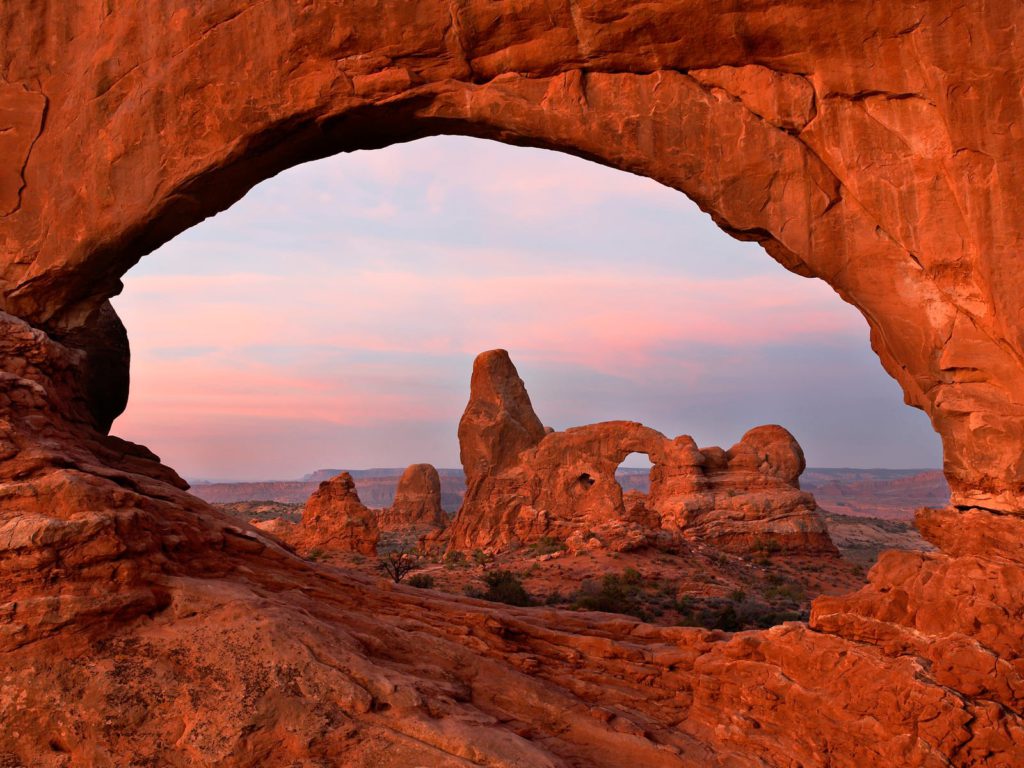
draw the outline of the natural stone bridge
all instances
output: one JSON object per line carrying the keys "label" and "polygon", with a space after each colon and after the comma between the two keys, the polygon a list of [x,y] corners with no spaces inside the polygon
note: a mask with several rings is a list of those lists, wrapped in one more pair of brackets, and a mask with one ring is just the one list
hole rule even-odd
{"label": "natural stone bridge", "polygon": [[[0,8],[0,517],[1,764],[244,764],[331,760],[353,765],[1020,765],[1024,761],[1024,272],[1020,268],[1024,211],[1023,5],[1012,2],[726,2],[257,0],[58,3],[27,0]],[[655,179],[688,195],[736,237],[757,240],[780,263],[799,274],[823,279],[865,315],[879,360],[941,434],[953,508],[919,515],[919,526],[941,553],[885,555],[857,596],[817,600],[810,623],[733,636],[568,615],[492,609],[466,600],[382,589],[300,561],[251,530],[238,528],[183,491],[181,481],[144,449],[104,435],[127,399],[128,355],[124,331],[108,303],[125,271],[146,253],[289,166],[341,151],[378,147],[443,132],[561,150]]]}

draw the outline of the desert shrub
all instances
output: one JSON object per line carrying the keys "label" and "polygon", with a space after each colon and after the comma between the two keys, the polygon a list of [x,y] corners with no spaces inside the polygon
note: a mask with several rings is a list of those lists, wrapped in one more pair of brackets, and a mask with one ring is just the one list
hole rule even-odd
{"label": "desert shrub", "polygon": [[545,555],[566,550],[566,544],[562,541],[550,536],[545,536],[540,539],[531,546],[529,550],[532,555],[537,556]]}
{"label": "desert shrub", "polygon": [[746,598],[746,593],[741,589],[735,589],[730,592],[729,598],[734,602],[737,603],[742,603]]}
{"label": "desert shrub", "polygon": [[721,630],[731,632],[754,629],[764,629],[789,621],[807,620],[810,612],[797,610],[781,610],[766,603],[744,595],[743,600],[724,600],[720,598],[696,598],[686,596],[677,601],[675,607],[680,616],[679,625]]}
{"label": "desert shrub", "polygon": [[466,565],[466,557],[464,552],[455,550],[446,553],[444,557],[444,563],[446,568],[463,567]]}
{"label": "desert shrub", "polygon": [[677,584],[670,582],[665,582],[661,584],[656,584],[659,595],[666,597],[673,598],[675,597],[677,590]]}
{"label": "desert shrub", "polygon": [[409,586],[420,588],[430,589],[434,587],[434,579],[432,575],[428,574],[415,574],[410,577],[408,581]]}
{"label": "desert shrub", "polygon": [[599,586],[592,580],[585,581],[574,602],[575,606],[580,609],[632,615],[643,620],[648,620],[650,615],[644,590],[642,576],[634,568],[627,568],[620,574],[609,573],[604,576]]}
{"label": "desert shrub", "polygon": [[485,574],[484,581],[487,589],[480,594],[483,599],[518,606],[527,606],[532,603],[532,599],[524,587],[518,575],[511,571],[505,570],[497,570]]}
{"label": "desert shrub", "polygon": [[407,550],[395,550],[385,554],[378,562],[378,569],[388,575],[396,584],[401,582],[408,574],[420,567],[419,558],[415,553]]}
{"label": "desert shrub", "polygon": [[485,566],[493,560],[493,556],[485,552],[481,549],[475,549],[472,554],[472,558],[475,564],[481,566]]}
{"label": "desert shrub", "polygon": [[777,601],[800,604],[806,600],[806,594],[803,586],[795,582],[789,582],[778,577],[773,578],[769,576],[768,585],[762,592],[765,598],[771,601]]}
{"label": "desert shrub", "polygon": [[314,548],[307,554],[307,559],[311,561],[316,561],[323,560],[326,556],[324,551],[319,548]]}
{"label": "desert shrub", "polygon": [[730,564],[730,559],[723,553],[711,551],[707,553],[706,558],[712,563],[720,567],[726,566]]}
{"label": "desert shrub", "polygon": [[632,567],[628,567],[622,572],[621,579],[624,583],[632,585],[638,585],[643,582],[643,578],[639,571]]}
{"label": "desert shrub", "polygon": [[694,598],[690,595],[684,595],[675,602],[674,609],[681,614],[687,614],[693,611],[695,603]]}
{"label": "desert shrub", "polygon": [[805,597],[805,591],[800,585],[792,584],[766,590],[764,595],[770,600],[774,600],[791,603],[799,603],[803,601]]}
{"label": "desert shrub", "polygon": [[782,549],[780,543],[774,539],[758,538],[753,548],[753,551],[763,553],[767,556],[779,553]]}
{"label": "desert shrub", "polygon": [[742,629],[742,624],[733,603],[729,603],[723,607],[716,613],[710,614],[705,625],[712,629],[718,629],[723,631],[734,632]]}

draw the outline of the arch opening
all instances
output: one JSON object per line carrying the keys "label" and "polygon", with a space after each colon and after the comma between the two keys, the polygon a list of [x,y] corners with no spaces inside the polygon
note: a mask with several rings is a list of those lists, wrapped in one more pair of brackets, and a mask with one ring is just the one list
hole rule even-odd
{"label": "arch opening", "polygon": [[[583,300],[570,306],[576,310],[591,309],[583,320],[557,324],[573,331],[561,337],[551,333],[550,315],[545,318],[546,333],[534,328],[537,337],[553,342],[554,349],[527,349],[531,383],[535,370],[545,387],[537,391],[529,384],[539,403],[546,401],[562,408],[557,423],[569,425],[599,421],[629,409],[629,415],[659,427],[686,433],[693,431],[693,420],[703,414],[702,429],[710,442],[731,429],[744,429],[756,419],[758,408],[737,408],[737,403],[757,401],[757,392],[748,391],[745,397],[738,383],[744,381],[791,381],[781,367],[772,372],[729,371],[745,355],[742,348],[753,349],[765,343],[763,337],[741,338],[742,345],[716,349],[710,325],[701,322],[700,310],[723,326],[721,318],[734,315],[727,328],[730,333],[766,324],[758,319],[766,315],[778,324],[767,341],[771,354],[763,355],[763,361],[782,350],[786,365],[790,365],[805,337],[787,346],[779,340],[802,324],[800,318],[787,315],[790,306],[806,305],[806,299],[786,305],[779,300],[780,291],[768,291],[773,297],[769,304],[758,303],[757,296],[768,285],[799,284],[750,247],[732,252],[722,243],[732,243],[714,229],[705,259],[699,260],[691,274],[673,275],[668,259],[658,248],[678,248],[683,239],[695,239],[692,231],[684,236],[651,219],[651,213],[679,215],[681,209],[669,207],[668,198],[679,199],[675,193],[629,179],[629,191],[607,200],[593,190],[608,182],[608,171],[598,168],[594,177],[573,168],[583,167],[578,160],[560,160],[545,153],[539,163],[531,166],[519,150],[463,139],[444,139],[418,145],[428,148],[440,146],[428,162],[408,154],[413,145],[394,148],[406,153],[397,162],[389,159],[385,150],[325,162],[327,170],[316,175],[316,165],[305,167],[306,179],[284,194],[256,189],[251,200],[257,205],[246,221],[253,229],[250,239],[258,240],[258,248],[249,241],[244,281],[232,274],[239,244],[223,233],[202,237],[199,228],[178,247],[173,242],[164,254],[157,254],[142,263],[143,278],[136,284],[131,274],[126,279],[127,291],[116,303],[127,316],[140,309],[150,320],[129,318],[129,327],[143,326],[160,333],[164,343],[183,329],[152,319],[155,292],[135,299],[140,303],[132,308],[135,286],[152,289],[165,279],[179,295],[188,269],[180,273],[156,263],[164,259],[184,259],[192,270],[205,254],[213,254],[196,277],[205,299],[216,303],[218,286],[234,286],[228,301],[213,311],[173,309],[175,316],[203,317],[194,339],[158,349],[155,357],[162,357],[154,379],[170,371],[182,376],[193,359],[208,362],[218,354],[207,349],[214,340],[209,328],[226,327],[231,310],[242,312],[245,318],[263,318],[262,323],[245,323],[258,337],[234,340],[237,347],[260,348],[253,369],[265,373],[286,366],[298,372],[311,362],[293,347],[315,347],[314,363],[323,363],[320,353],[329,340],[318,339],[313,332],[317,323],[336,329],[342,327],[369,334],[373,324],[359,326],[354,315],[345,315],[332,295],[344,295],[348,304],[379,291],[384,300],[374,311],[368,304],[359,305],[361,313],[374,322],[380,317],[395,316],[402,301],[411,301],[415,315],[438,317],[445,312],[439,305],[458,303],[438,289],[446,281],[466,280],[471,294],[487,296],[486,290],[474,290],[478,284],[507,287],[516,280],[534,289],[539,283],[551,296],[571,296],[578,287],[581,273],[603,292],[579,292]],[[490,170],[491,179],[483,194],[476,189],[476,198],[492,198],[469,212],[478,216],[489,207],[492,218],[485,220],[489,236],[512,238],[517,232],[527,240],[510,248],[513,256],[525,261],[522,274],[499,274],[498,279],[472,274],[481,269],[477,261],[495,247],[483,235],[466,231],[473,219],[465,211],[469,186],[463,181],[437,187],[439,165],[450,175],[452,152],[464,153],[477,160],[469,165]],[[432,460],[443,470],[457,465],[452,450],[440,459],[411,450],[397,458],[383,450],[396,446],[394,438],[377,439],[379,452],[361,460],[358,452],[307,460],[288,475],[255,474],[243,479],[224,471],[187,471],[192,479],[208,480],[297,481],[291,505],[301,504],[301,494],[309,492],[298,478],[325,467],[362,468],[373,466],[398,467],[411,462]],[[276,442],[289,447],[270,459],[270,466],[281,467],[285,453],[291,459],[298,453],[285,428],[261,437],[255,429],[230,443],[207,441],[202,433],[191,436],[196,444],[205,444],[209,456],[232,456],[236,461],[257,459],[259,442]],[[684,344],[656,357],[632,377],[623,377],[623,359],[634,352],[640,340],[669,325],[698,327],[699,335],[675,339]],[[362,375],[377,392],[387,389],[385,374],[389,369],[372,366],[378,351],[355,345],[355,357],[339,357],[319,384],[329,380],[358,380]],[[661,282],[661,289],[691,290],[690,308],[697,304],[697,295],[737,286],[738,297],[733,297],[718,307],[698,306],[698,312],[683,317],[665,313],[671,292],[664,292],[658,302],[652,303],[643,291],[656,290]],[[610,257],[597,251],[601,245],[612,251],[637,242],[637,231],[653,232],[653,244],[642,247],[649,254],[630,270],[615,269],[604,282],[596,279]],[[283,299],[273,300],[274,292],[293,292],[302,283],[315,285],[322,312],[316,309],[317,301],[303,301],[303,312],[307,312],[313,323],[303,326],[285,312],[271,317],[265,307],[284,304]],[[237,384],[223,393],[221,402],[250,429],[266,415],[258,412],[265,404],[250,391],[241,391]],[[434,335],[438,357],[466,356],[481,348],[508,344],[498,324],[488,342],[464,347]],[[409,266],[420,262],[430,271],[446,268],[450,274],[436,276],[421,297],[392,292],[391,285],[405,285],[423,276]],[[450,398],[448,414],[438,422],[451,446],[454,426],[464,393],[468,364],[455,375],[457,396]],[[333,411],[329,399],[310,411],[321,416],[307,418],[306,432],[319,441],[320,450],[338,437],[317,430]],[[576,367],[590,363],[591,381],[571,367],[558,369],[544,360],[604,348],[606,359],[569,358]],[[283,200],[308,211],[289,232],[275,234],[276,220],[289,214],[277,207]],[[566,537],[543,536],[526,548],[534,556],[564,552]],[[461,228],[462,241],[445,247],[433,240],[453,232],[438,229],[437,221],[454,219],[454,230]],[[543,267],[552,252],[559,252],[567,269],[547,286],[542,279],[552,277]],[[329,219],[328,210],[346,210],[334,233],[316,232],[316,219]],[[366,505],[387,507],[387,502],[378,500],[367,481],[357,476],[354,481]],[[648,522],[658,517],[646,509],[641,516],[635,508],[646,500],[633,498],[620,480],[631,516]],[[409,433],[415,418],[415,407],[401,412],[391,434]],[[254,361],[228,355],[215,381],[230,383],[230,377],[222,374],[234,364],[239,371]],[[212,500],[225,498],[217,495],[227,483],[195,483],[194,492]],[[316,386],[283,403],[284,409],[297,408],[317,398]],[[596,482],[593,472],[583,471],[574,476],[576,488],[586,495]],[[723,593],[722,600],[743,587],[721,583],[704,583],[700,588]],[[399,245],[388,252],[381,248],[381,232],[397,230]],[[395,205],[384,192],[402,178],[397,188],[412,197]],[[686,394],[695,401],[682,407],[665,393],[678,396],[680,380],[690,387]],[[732,388],[730,395],[718,409],[708,412],[713,393]],[[386,398],[371,407],[361,406],[362,413],[382,413],[397,402]],[[816,308],[834,305],[834,298],[826,292],[811,294]],[[507,158],[498,158],[474,155],[478,146],[507,152]],[[584,180],[571,187],[574,194],[565,194],[566,173],[583,174]],[[398,353],[423,356],[423,346],[418,338]],[[210,401],[199,405],[198,414],[210,420],[218,406]],[[769,398],[758,406],[762,413],[780,412],[779,403]],[[338,231],[351,227],[358,217],[369,222],[362,231],[349,230],[337,241]],[[697,359],[711,372],[704,390],[697,385],[709,375],[691,368]],[[271,377],[267,383],[271,390],[287,390],[288,381]],[[742,271],[755,263],[768,266],[754,272],[755,281],[749,281]],[[525,294],[510,291],[504,306],[523,302]],[[478,300],[469,304],[479,318],[487,315],[487,307]],[[706,624],[719,614],[713,611],[690,613]],[[160,448],[160,442],[139,432],[127,435]],[[543,238],[529,235],[530,224],[542,223]],[[154,350],[140,349],[136,365],[143,365]],[[644,378],[655,379],[653,389],[636,391]],[[381,270],[368,281],[359,284],[360,275],[377,268]],[[146,375],[137,373],[137,394],[144,392]],[[602,314],[617,306],[627,311],[612,315],[610,324]],[[440,430],[424,437],[421,444],[440,441]],[[558,228],[556,224],[559,218],[586,223]],[[361,446],[358,431],[345,439],[357,449]],[[667,374],[669,362],[678,366],[681,360],[691,365],[674,368],[675,380]],[[356,174],[346,173],[343,162],[357,161]],[[614,222],[616,226],[602,229],[592,223],[598,219]],[[538,178],[538,167],[554,164],[556,169]],[[305,251],[310,236],[317,242],[312,258]],[[198,382],[182,387],[186,392],[198,392],[204,389]],[[251,294],[256,293],[256,312],[246,312],[245,303],[254,301]],[[416,242],[414,233],[428,231],[427,243]],[[633,317],[648,318],[627,334]],[[848,335],[850,340],[862,332],[857,320]],[[711,569],[724,570],[732,560],[727,557]],[[615,218],[624,207],[631,218],[624,222]],[[223,215],[226,220],[240,212],[245,203]],[[588,330],[587,325],[596,317],[606,321]],[[542,258],[530,260],[530,249],[539,249]],[[637,468],[628,456],[623,463],[629,471]],[[536,306],[550,311],[558,305],[550,302]],[[423,382],[426,377],[403,375],[398,377]],[[417,330],[431,331],[429,323],[419,322]],[[303,338],[308,344],[293,345],[288,339]],[[175,410],[165,406],[153,410],[169,414]],[[806,603],[813,591],[807,588],[801,598]],[[285,334],[276,335],[275,325],[284,325]],[[641,271],[654,271],[654,277],[645,280]],[[580,333],[589,333],[586,344],[580,344]],[[804,411],[812,392],[800,400]],[[507,220],[503,224],[493,216],[497,211]],[[451,327],[468,324],[456,317]],[[660,380],[649,373],[660,367]],[[806,355],[807,365],[814,365],[813,355]],[[212,430],[227,436],[230,428]],[[339,192],[347,183],[354,192]],[[848,579],[843,585],[850,588],[857,582]],[[181,425],[180,408],[173,418]],[[818,320],[829,317],[821,308]],[[583,545],[596,538],[583,536]],[[145,268],[151,263],[155,266],[147,275]],[[251,452],[247,457],[235,445]],[[170,464],[182,464],[170,455]],[[644,290],[630,289],[639,282]],[[221,219],[213,219],[209,226],[216,226]],[[654,337],[652,348],[663,340]],[[667,615],[674,620],[684,620],[671,613]],[[648,476],[651,461],[645,457]],[[172,333],[156,330],[162,325]],[[827,322],[819,322],[820,327],[830,328]],[[617,379],[621,380],[618,389],[612,386]],[[506,333],[514,326],[504,323]],[[858,337],[854,346],[864,347]],[[422,192],[409,193],[414,186]],[[345,368],[344,376],[334,374]],[[630,454],[637,459],[645,454]],[[178,434],[188,436],[183,428]]]}

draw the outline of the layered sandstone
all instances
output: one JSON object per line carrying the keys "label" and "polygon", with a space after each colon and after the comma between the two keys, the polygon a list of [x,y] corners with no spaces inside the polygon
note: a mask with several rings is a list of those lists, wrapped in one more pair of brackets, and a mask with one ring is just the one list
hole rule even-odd
{"label": "layered sandstone", "polygon": [[448,524],[448,518],[441,506],[441,482],[437,471],[431,464],[413,464],[406,468],[398,482],[395,499],[391,507],[379,511],[377,518],[378,527],[382,531],[408,533],[422,535],[434,530],[442,529]]}
{"label": "layered sandstone", "polygon": [[[15,765],[248,765],[255,764],[621,766],[1015,766],[1024,764],[1022,589],[1024,582],[1024,294],[1018,259],[1024,237],[1024,157],[1021,153],[1024,5],[1008,2],[710,4],[678,0],[648,3],[319,3],[166,0],[159,3],[6,3],[0,11],[0,658],[0,762]],[[880,361],[941,434],[953,508],[918,517],[938,552],[884,555],[858,594],[818,601],[810,623],[732,635],[547,610],[499,608],[400,587],[391,589],[299,559],[253,528],[228,521],[198,499],[151,452],[105,435],[127,392],[127,348],[108,302],[125,271],[154,247],[231,204],[257,183],[301,161],[440,133],[463,134],[565,151],[655,179],[690,196],[730,234],[757,241],[788,270],[824,280],[865,316]]]}
{"label": "layered sandstone", "polygon": [[353,552],[370,556],[375,555],[379,532],[375,513],[361,503],[350,473],[343,472],[332,479],[321,483],[317,491],[312,494],[305,505],[301,521],[296,529],[296,537],[304,548],[310,550],[317,549],[344,552]]}
{"label": "layered sandstone", "polygon": [[[468,481],[466,499],[454,521],[447,541],[450,549],[500,549],[551,538],[570,543],[570,547],[607,546],[621,550],[682,538],[739,553],[763,549],[836,554],[812,496],[799,490],[799,477],[806,465],[801,448],[791,434],[780,426],[763,426],[751,430],[727,452],[719,448],[698,449],[693,439],[685,435],[671,439],[640,423],[619,421],[572,428],[561,432],[543,431],[518,373],[504,349],[482,353],[474,364],[469,401],[460,425],[461,453]],[[647,454],[653,464],[649,494],[624,493],[614,473],[625,458],[633,452]],[[509,433],[509,425],[534,424],[532,431],[516,428],[512,449],[502,453],[498,444]]]}

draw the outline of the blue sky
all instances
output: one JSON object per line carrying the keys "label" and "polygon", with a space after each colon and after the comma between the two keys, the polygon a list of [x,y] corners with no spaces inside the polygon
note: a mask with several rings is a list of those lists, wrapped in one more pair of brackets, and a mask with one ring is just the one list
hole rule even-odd
{"label": "blue sky", "polygon": [[754,244],[732,240],[681,194],[654,182],[563,155],[459,137],[438,137],[386,149],[342,155],[294,168],[260,185],[234,207],[185,233],[144,260],[125,277],[125,290],[114,302],[129,331],[133,351],[132,392],[127,412],[115,423],[114,433],[145,444],[190,478],[288,479],[322,467],[402,466],[419,461],[458,467],[457,422],[466,401],[472,360],[477,352],[497,347],[509,348],[543,422],[557,428],[619,418],[641,421],[670,435],[692,434],[700,444],[729,446],[753,425],[780,422],[798,437],[812,466],[939,467],[940,445],[923,414],[903,405],[901,393],[870,351],[866,322],[823,283],[789,274]]}

